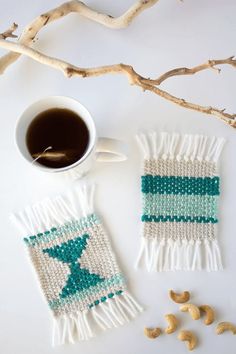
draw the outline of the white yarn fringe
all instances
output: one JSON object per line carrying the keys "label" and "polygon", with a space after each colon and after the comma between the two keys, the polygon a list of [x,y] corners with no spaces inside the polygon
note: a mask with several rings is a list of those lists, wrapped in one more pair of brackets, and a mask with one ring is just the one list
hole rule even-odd
{"label": "white yarn fringe", "polygon": [[52,341],[54,346],[69,343],[73,343],[82,340],[88,340],[94,336],[96,332],[96,326],[102,330],[105,330],[113,327],[117,327],[126,323],[132,318],[136,317],[142,310],[142,308],[127,291],[126,292],[96,306],[89,310],[71,315],[65,315],[54,318],[53,327],[53,336]]}
{"label": "white yarn fringe", "polygon": [[182,135],[175,133],[171,134],[164,132],[157,134],[156,132],[152,132],[147,134],[139,134],[135,136],[145,159],[175,159],[175,158],[179,161],[183,160],[186,161],[192,161],[196,160],[200,161],[204,160],[207,161],[217,163],[224,145],[226,139],[222,138],[213,136],[214,137],[209,137],[201,135],[190,135],[188,134]]}
{"label": "white yarn fringe", "polygon": [[148,271],[163,271],[186,270],[186,271],[193,270],[200,270],[205,269],[208,271],[217,271],[223,269],[220,251],[217,240],[190,240],[192,241],[184,240],[167,240],[163,239],[160,241],[156,239],[149,239],[142,237],[142,241],[139,254],[135,265],[136,269],[144,263]]}
{"label": "white yarn fringe", "polygon": [[94,196],[95,186],[80,185],[75,187],[74,191],[64,197],[58,196],[52,200],[48,198],[42,201],[27,207],[22,211],[11,215],[10,218],[15,225],[26,235],[28,234],[33,235],[38,232],[47,230],[51,228],[79,218],[84,217],[94,212]]}

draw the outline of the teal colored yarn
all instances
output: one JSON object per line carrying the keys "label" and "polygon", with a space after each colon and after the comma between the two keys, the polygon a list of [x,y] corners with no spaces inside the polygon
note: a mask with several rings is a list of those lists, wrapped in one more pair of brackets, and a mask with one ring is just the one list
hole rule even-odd
{"label": "teal colored yarn", "polygon": [[107,296],[104,296],[99,299],[95,300],[94,302],[87,306],[90,310],[91,308],[100,304],[107,301],[108,300],[114,297],[114,296],[118,296],[122,294],[123,292],[123,290],[119,290],[114,293],[108,293]]}
{"label": "teal colored yarn", "polygon": [[79,220],[74,220],[70,222],[68,222],[60,226],[51,228],[51,229],[44,232],[32,236],[26,237],[23,239],[25,243],[27,243],[28,246],[32,246],[60,238],[65,232],[68,233],[74,233],[83,232],[85,229],[90,228],[96,225],[99,225],[101,222],[99,218],[96,214],[92,214],[87,217],[82,218]]}
{"label": "teal colored yarn", "polygon": [[219,177],[196,177],[176,176],[172,176],[146,175],[141,177],[141,187],[142,193],[163,194],[198,195],[219,195]]}
{"label": "teal colored yarn", "polygon": [[61,292],[59,296],[62,298],[72,295],[79,291],[81,291],[97,284],[105,280],[97,274],[91,273],[86,269],[82,268],[78,260],[81,256],[87,245],[87,241],[89,238],[89,234],[84,234],[84,235],[55,246],[51,248],[43,249],[43,252],[48,254],[51,257],[56,259],[61,262],[68,264],[70,271],[67,281]]}
{"label": "teal colored yarn", "polygon": [[86,299],[91,297],[102,291],[106,291],[110,289],[111,287],[115,289],[117,288],[124,287],[125,283],[125,279],[123,275],[121,274],[117,274],[109,278],[104,280],[103,282],[91,287],[83,290],[67,297],[65,298],[60,298],[53,300],[49,301],[49,305],[51,309],[55,309],[59,308],[65,304],[69,304],[78,301],[86,300]]}
{"label": "teal colored yarn", "polygon": [[202,216],[206,218],[210,218],[217,219],[218,196],[210,196],[206,195],[202,196],[196,195],[178,195],[154,194],[151,193],[143,195],[143,214],[146,215],[178,216],[185,217],[191,215],[194,217]]}
{"label": "teal colored yarn", "polygon": [[157,223],[174,222],[181,223],[210,223],[214,224],[218,222],[217,213],[217,208],[219,192],[219,177],[197,177],[175,176],[148,175],[150,174],[141,177],[141,182],[143,197],[143,214],[141,218],[142,222],[153,222]]}
{"label": "teal colored yarn", "polygon": [[157,215],[142,215],[141,220],[144,222],[181,222],[188,223],[186,222],[195,223],[217,223],[218,221],[219,220],[209,217],[209,218],[202,216],[198,216],[196,217],[192,216],[188,216],[164,215],[166,216],[161,215],[155,216]]}

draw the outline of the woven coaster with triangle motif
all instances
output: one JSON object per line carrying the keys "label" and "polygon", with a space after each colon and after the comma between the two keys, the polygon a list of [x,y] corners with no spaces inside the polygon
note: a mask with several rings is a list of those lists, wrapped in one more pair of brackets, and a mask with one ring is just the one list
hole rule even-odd
{"label": "woven coaster with triangle motif", "polygon": [[[46,200],[27,208],[22,212],[12,215],[13,220],[27,236],[24,240],[29,252],[30,257],[35,269],[44,295],[52,312],[54,321],[53,332],[53,345],[80,340],[86,340],[93,336],[98,328],[105,329],[121,325],[137,315],[142,309],[127,290],[124,278],[118,266],[107,235],[98,216],[94,213],[93,204],[94,187],[81,187],[75,192],[79,194],[79,199],[57,197],[53,200]],[[78,218],[78,209],[80,213]]]}

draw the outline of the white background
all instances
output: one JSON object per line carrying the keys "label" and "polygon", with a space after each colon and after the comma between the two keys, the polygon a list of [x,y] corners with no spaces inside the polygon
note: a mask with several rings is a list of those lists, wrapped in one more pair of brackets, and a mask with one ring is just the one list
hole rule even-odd
{"label": "white background", "polygon": [[[180,108],[150,93],[144,93],[138,88],[129,86],[124,76],[113,76],[85,79],[76,78],[66,79],[61,73],[22,57],[0,77],[0,112],[1,126],[0,135],[1,169],[0,199],[1,207],[0,264],[0,353],[5,354],[46,354],[51,353],[116,354],[170,353],[174,350],[176,354],[187,352],[185,344],[177,340],[177,334],[164,335],[152,342],[143,336],[143,326],[165,326],[163,314],[178,311],[178,306],[170,302],[167,295],[168,289],[191,290],[193,302],[211,304],[217,310],[217,321],[229,320],[236,323],[236,296],[235,273],[236,268],[235,229],[236,168],[235,164],[236,132],[213,117]],[[108,331],[90,341],[56,349],[51,348],[51,323],[47,306],[42,299],[27,260],[21,235],[13,228],[8,219],[10,213],[46,196],[61,193],[70,186],[68,181],[38,173],[19,157],[14,145],[14,126],[21,112],[31,103],[45,96],[54,94],[71,96],[83,103],[93,115],[99,135],[125,139],[130,145],[130,155],[127,162],[118,164],[98,164],[89,177],[98,184],[97,207],[104,219],[122,268],[127,276],[130,289],[147,310],[134,321],[124,327]],[[188,273],[184,272],[155,274],[134,270],[133,266],[139,247],[140,192],[139,187],[140,155],[133,138],[136,132],[149,129],[163,130],[224,136],[227,140],[221,161],[222,189],[220,213],[219,238],[225,265],[225,271],[214,273]],[[140,15],[129,28],[115,32],[74,14],[48,26],[40,32],[39,39],[35,47],[48,54],[56,56],[82,66],[93,66],[123,62],[132,64],[137,71],[144,75],[154,77],[172,68],[180,66],[193,66],[213,58],[223,58],[235,54],[236,17],[236,0],[186,0],[182,2],[174,0],[162,0],[156,6]],[[236,72],[234,68],[224,66],[220,75],[211,69],[191,77],[171,78],[162,86],[172,93],[195,102],[225,108],[230,112],[236,112],[235,93]],[[1,9],[0,16],[1,30],[5,30],[14,21],[19,24],[19,33],[25,25],[40,13],[59,4],[60,1],[0,0]],[[236,337],[228,333],[218,337],[214,333],[214,325],[207,327],[203,325],[202,320],[194,322],[185,314],[181,314],[182,327],[195,330],[199,338],[198,354],[206,354],[236,354]],[[112,1],[106,0],[87,0],[88,5],[110,14],[119,15],[132,4],[133,0]]]}

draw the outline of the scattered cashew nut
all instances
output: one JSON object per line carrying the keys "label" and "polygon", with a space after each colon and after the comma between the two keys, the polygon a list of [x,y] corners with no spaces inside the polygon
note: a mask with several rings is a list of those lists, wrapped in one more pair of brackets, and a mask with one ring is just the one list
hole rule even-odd
{"label": "scattered cashew nut", "polygon": [[236,332],[236,326],[230,322],[221,322],[217,325],[216,329],[216,333],[218,334],[221,334],[225,332],[226,331],[231,331],[235,336]]}
{"label": "scattered cashew nut", "polygon": [[184,292],[177,294],[179,293],[176,293],[172,290],[170,290],[169,293],[170,298],[175,302],[178,303],[184,303],[188,301],[189,301],[190,297],[190,293],[188,291],[184,291]]}
{"label": "scattered cashew nut", "polygon": [[196,347],[197,343],[197,338],[193,332],[185,330],[181,330],[178,336],[178,339],[182,341],[186,341],[187,347],[190,351],[194,349]]}
{"label": "scattered cashew nut", "polygon": [[188,303],[189,304],[185,304],[180,307],[180,310],[183,312],[187,312],[187,310],[190,314],[193,320],[198,320],[200,317],[200,311],[198,307],[196,305]]}
{"label": "scattered cashew nut", "polygon": [[200,311],[207,313],[206,314],[206,316],[204,322],[207,325],[209,325],[213,323],[215,319],[215,314],[213,308],[208,305],[202,305],[199,307]]}
{"label": "scattered cashew nut", "polygon": [[144,333],[148,338],[153,339],[157,338],[161,333],[161,329],[157,327],[155,328],[144,328]]}
{"label": "scattered cashew nut", "polygon": [[167,314],[166,316],[165,314],[165,318],[168,323],[168,327],[165,329],[165,333],[170,334],[176,331],[178,325],[178,321],[175,315],[171,314]]}

